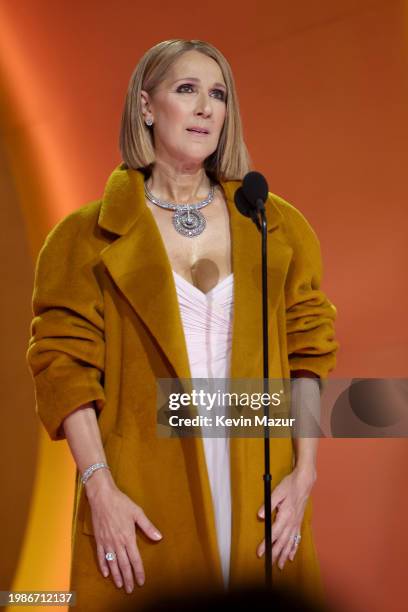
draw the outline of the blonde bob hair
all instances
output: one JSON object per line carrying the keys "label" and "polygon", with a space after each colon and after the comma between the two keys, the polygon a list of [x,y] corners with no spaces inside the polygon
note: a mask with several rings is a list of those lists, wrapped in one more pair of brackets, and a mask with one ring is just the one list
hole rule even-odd
{"label": "blonde bob hair", "polygon": [[204,160],[205,171],[216,180],[241,180],[250,169],[250,161],[246,145],[244,141],[237,94],[230,65],[220,51],[209,43],[199,40],[172,39],[161,42],[149,49],[143,56],[136,67],[130,79],[121,121],[119,145],[124,163],[129,168],[147,170],[154,164],[155,158],[153,130],[145,124],[142,112],[141,91],[145,89],[150,95],[164,79],[168,70],[178,57],[189,50],[195,50],[206,55],[216,61],[222,72],[227,88],[226,115],[216,151]]}

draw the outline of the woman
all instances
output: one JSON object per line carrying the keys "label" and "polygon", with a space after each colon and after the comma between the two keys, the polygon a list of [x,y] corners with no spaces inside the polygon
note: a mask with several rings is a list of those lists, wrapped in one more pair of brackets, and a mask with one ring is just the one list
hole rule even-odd
{"label": "woman", "polygon": [[[157,436],[156,379],[201,377],[262,378],[261,293],[258,229],[234,207],[234,194],[249,166],[232,74],[226,59],[210,44],[199,41],[170,40],[156,45],[141,59],[130,82],[121,128],[121,150],[124,162],[110,176],[102,199],[80,208],[61,221],[48,236],[38,258],[33,299],[34,320],[27,358],[35,381],[37,411],[52,440],[67,439],[78,469],[73,534],[71,589],[76,590],[78,609],[105,610],[130,602],[133,610],[163,593],[184,593],[188,590],[264,583],[263,506],[263,439],[235,438],[208,442],[198,437],[166,438]],[[337,347],[332,328],[336,310],[320,289],[321,265],[318,239],[304,217],[290,204],[270,193],[267,202],[269,256],[270,377],[311,376],[325,378],[334,367]],[[273,530],[273,572],[275,584],[286,583],[320,597],[321,586],[311,530],[310,492],[315,480],[316,439],[271,439],[272,509],[276,514]],[[208,305],[217,301],[217,324],[199,332],[212,313]],[[194,203],[184,215],[179,206]]]}

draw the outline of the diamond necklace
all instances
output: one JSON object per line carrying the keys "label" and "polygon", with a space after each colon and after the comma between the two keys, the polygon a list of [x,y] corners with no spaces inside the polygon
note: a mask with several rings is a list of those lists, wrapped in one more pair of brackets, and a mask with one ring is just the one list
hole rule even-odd
{"label": "diamond necklace", "polygon": [[191,237],[197,236],[203,232],[206,226],[206,220],[204,216],[199,210],[211,203],[214,197],[215,189],[215,185],[211,184],[209,195],[202,201],[192,204],[177,204],[163,201],[153,195],[148,188],[145,181],[144,188],[146,197],[153,203],[162,208],[175,211],[172,219],[173,225],[177,232],[184,236]]}

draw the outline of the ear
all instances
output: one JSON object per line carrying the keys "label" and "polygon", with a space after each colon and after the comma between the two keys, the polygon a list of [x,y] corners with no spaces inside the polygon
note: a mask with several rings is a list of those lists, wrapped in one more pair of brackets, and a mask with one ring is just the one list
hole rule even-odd
{"label": "ear", "polygon": [[149,95],[145,90],[141,90],[141,98],[142,112],[145,119],[151,111],[151,99]]}

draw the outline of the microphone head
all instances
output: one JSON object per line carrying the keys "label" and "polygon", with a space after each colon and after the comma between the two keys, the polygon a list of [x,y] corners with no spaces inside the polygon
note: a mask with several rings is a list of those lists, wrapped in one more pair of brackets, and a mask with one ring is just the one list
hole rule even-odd
{"label": "microphone head", "polygon": [[242,187],[239,187],[235,192],[234,198],[235,204],[239,212],[245,216],[251,217],[251,211],[253,207],[251,205],[247,200],[244,195]]}
{"label": "microphone head", "polygon": [[241,186],[235,192],[234,200],[237,208],[240,213],[247,217],[251,218],[254,223],[259,230],[261,229],[258,218],[258,214],[256,210],[248,201],[245,197]]}
{"label": "microphone head", "polygon": [[268,185],[266,180],[264,176],[260,173],[255,171],[251,171],[245,175],[242,185],[242,189],[244,193],[246,199],[254,208],[258,208],[258,203],[260,199],[264,203],[266,202],[268,195]]}

